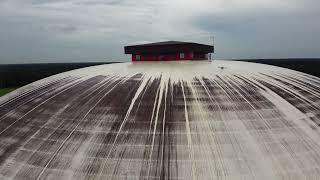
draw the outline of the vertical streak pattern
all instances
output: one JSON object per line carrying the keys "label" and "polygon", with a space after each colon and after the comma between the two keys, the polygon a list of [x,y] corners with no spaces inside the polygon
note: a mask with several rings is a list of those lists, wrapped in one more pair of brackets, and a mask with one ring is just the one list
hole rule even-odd
{"label": "vertical streak pattern", "polygon": [[160,62],[126,63],[92,67],[69,72],[39,81],[17,90],[7,96],[0,98],[0,179],[156,179],[317,179],[320,175],[320,79],[309,75],[271,66],[240,62],[224,61],[192,61],[188,62]]}

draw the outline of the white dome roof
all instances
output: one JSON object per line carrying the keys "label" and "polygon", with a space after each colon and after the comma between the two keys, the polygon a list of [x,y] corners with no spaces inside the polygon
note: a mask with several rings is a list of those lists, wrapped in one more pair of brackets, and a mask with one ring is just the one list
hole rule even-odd
{"label": "white dome roof", "polygon": [[320,124],[320,79],[300,72],[272,66],[252,63],[217,60],[213,62],[199,61],[148,62],[123,63],[90,67],[64,73],[41,80],[21,88],[5,96],[0,98],[0,179],[130,179],[213,179],[217,178],[232,179],[293,179],[318,178],[320,174],[320,133],[318,124]]}

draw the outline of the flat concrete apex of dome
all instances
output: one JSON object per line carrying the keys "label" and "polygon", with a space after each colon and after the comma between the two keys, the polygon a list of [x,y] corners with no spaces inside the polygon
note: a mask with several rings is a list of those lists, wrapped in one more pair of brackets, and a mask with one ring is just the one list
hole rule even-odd
{"label": "flat concrete apex of dome", "polygon": [[185,60],[204,60],[211,59],[210,55],[214,52],[214,46],[210,45],[201,44],[192,42],[172,41],[166,41],[162,42],[158,42],[146,44],[134,45],[124,47],[125,54],[132,54],[132,61],[164,61]]}

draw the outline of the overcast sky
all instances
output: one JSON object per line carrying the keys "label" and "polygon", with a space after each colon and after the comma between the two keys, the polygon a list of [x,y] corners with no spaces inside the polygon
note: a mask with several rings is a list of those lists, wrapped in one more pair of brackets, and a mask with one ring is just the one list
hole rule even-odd
{"label": "overcast sky", "polygon": [[216,52],[215,57],[219,59],[242,58],[257,58],[320,57],[320,0],[314,0],[170,0],[27,0],[0,0],[0,63],[27,63],[50,62],[78,62],[101,61],[129,61],[129,56],[123,54],[123,46],[138,43],[171,40],[179,40],[209,43],[209,38],[212,33],[215,38]]}

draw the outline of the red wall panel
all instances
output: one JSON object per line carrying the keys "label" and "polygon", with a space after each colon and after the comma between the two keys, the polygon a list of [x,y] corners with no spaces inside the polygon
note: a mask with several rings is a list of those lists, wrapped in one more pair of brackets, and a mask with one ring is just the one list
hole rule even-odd
{"label": "red wall panel", "polygon": [[185,60],[191,60],[191,53],[190,52],[186,52],[185,55],[184,61]]}
{"label": "red wall panel", "polygon": [[152,61],[152,57],[154,57],[150,54],[148,54],[145,59],[147,61]]}
{"label": "red wall panel", "polygon": [[175,60],[179,60],[180,58],[179,54],[180,56],[180,53],[176,53],[175,56]]}
{"label": "red wall panel", "polygon": [[[180,60],[190,60],[194,59],[192,57],[192,52],[184,52],[184,58],[180,58],[180,52],[176,53],[174,55],[170,54],[166,54],[164,55],[164,59],[165,61]],[[162,55],[158,54],[154,55],[153,54],[150,54],[146,55],[140,55],[140,60],[138,60],[136,59],[136,55],[132,55],[132,61],[160,61],[160,56]]]}
{"label": "red wall panel", "polygon": [[168,61],[172,60],[171,59],[171,58],[170,54],[166,54],[165,56],[165,60]]}

